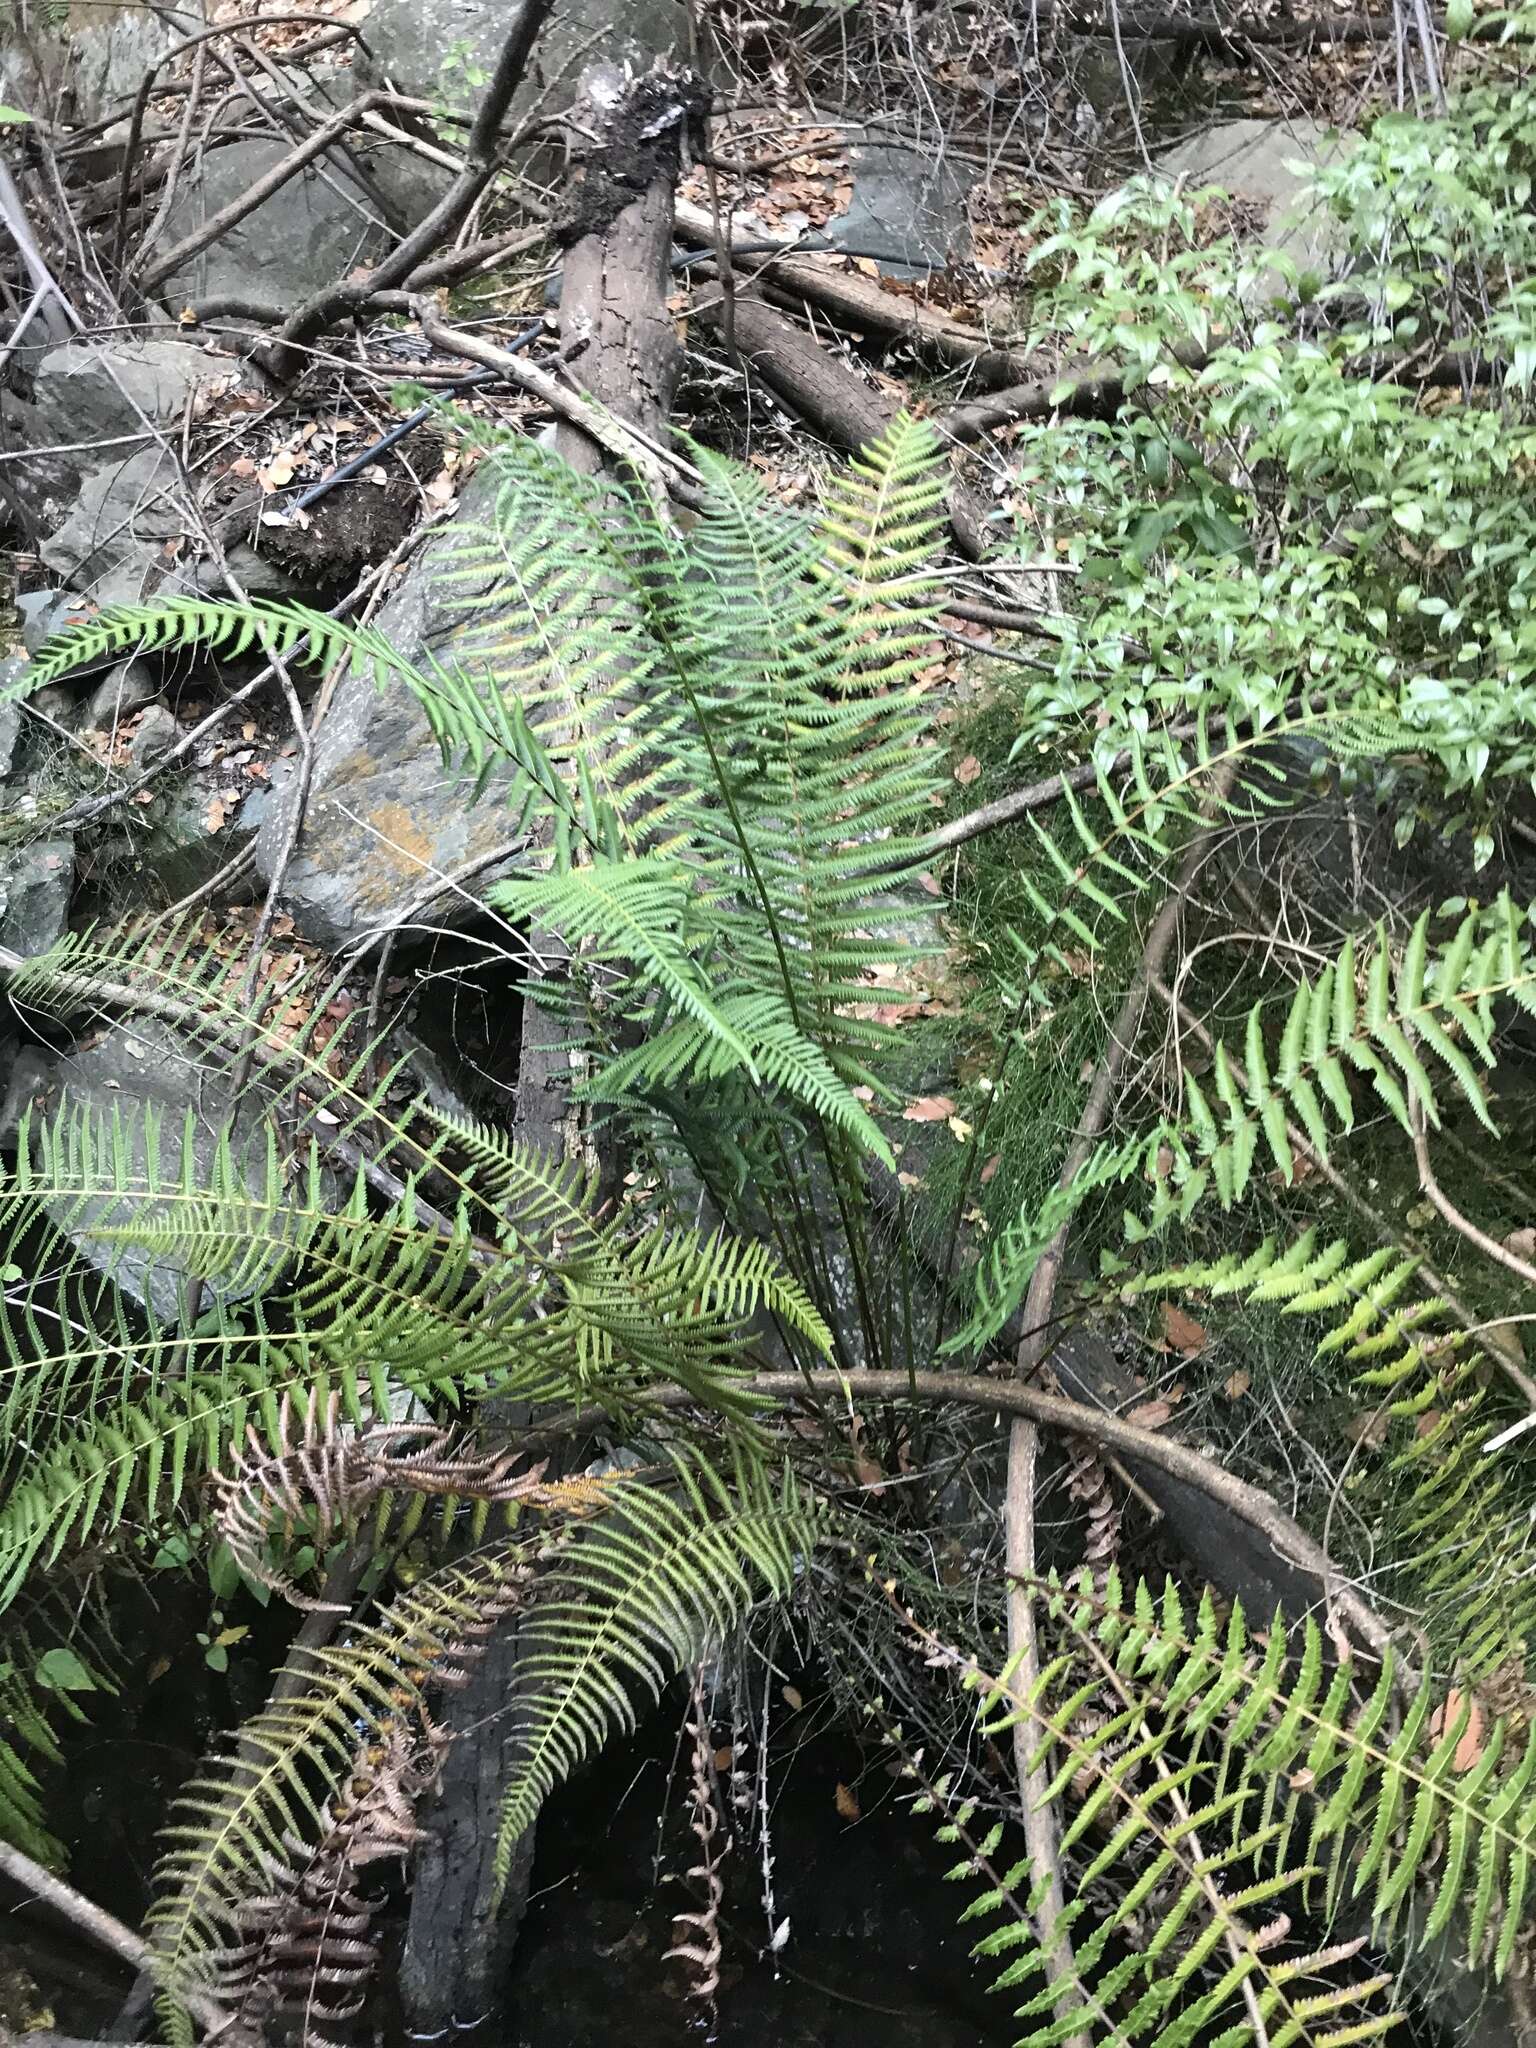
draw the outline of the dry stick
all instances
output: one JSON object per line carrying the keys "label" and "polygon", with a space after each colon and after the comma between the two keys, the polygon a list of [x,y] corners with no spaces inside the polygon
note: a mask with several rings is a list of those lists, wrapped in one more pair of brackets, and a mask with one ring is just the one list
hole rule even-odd
{"label": "dry stick", "polygon": [[[1075,1996],[1083,2005],[1089,2004],[1089,1992],[1078,1974],[1069,1935],[1061,1924],[1066,1909],[1056,1817],[1049,1801],[1050,1769],[1037,1755],[1026,1721],[1014,1725],[1013,1743],[1032,1893],[1038,1893],[1034,1916],[1048,1978],[1062,2000]],[[1011,1423],[1003,1514],[1010,1664],[1021,1693],[1033,1699],[1041,1677],[1034,1613],[1035,1499],[1040,1430],[1033,1419],[1017,1415]],[[1065,2037],[1070,2048],[1092,2048],[1085,2027]],[[1031,1339],[1020,1350],[1021,1364]]]}
{"label": "dry stick", "polygon": [[281,381],[288,380],[304,362],[304,345],[342,313],[366,301],[374,292],[398,286],[461,227],[496,171],[501,158],[501,124],[525,72],[554,0],[523,0],[517,18],[503,44],[497,65],[466,142],[464,169],[422,222],[361,281],[333,283],[300,306],[261,356],[263,368]]}
{"label": "dry stick", "polygon": [[[151,1947],[128,1927],[15,1848],[0,1842],[0,1872],[32,1895],[35,1899],[62,1915],[98,1946],[112,1952],[138,1970],[151,1968]],[[180,1995],[187,2008],[211,2034],[230,2024],[227,2010],[205,1994],[189,1989]]]}
{"label": "dry stick", "polygon": [[[1210,830],[1201,831],[1187,849],[1155,919],[1091,1083],[1079,1124],[1059,1174],[1058,1189],[1067,1189],[1085,1167],[1111,1114],[1152,981],[1171,946],[1191,883],[1210,847]],[[1009,1572],[1008,1609],[1009,1654],[1027,1693],[1039,1678],[1033,1596],[1027,1574],[1033,1570],[1033,1484],[1038,1442],[1032,1419],[1019,1416],[1011,1427],[1004,1512],[1005,1561]],[[1027,1851],[1036,1882],[1045,1886],[1037,1912],[1042,1946],[1054,1981],[1081,1991],[1066,1935],[1057,1930],[1066,1905],[1059,1870],[1055,1817],[1047,1801],[1050,1772],[1035,1758],[1027,1725],[1021,1722],[1014,1728],[1014,1749]],[[1032,1275],[1024,1306],[1025,1333],[1016,1357],[1019,1378],[1033,1378],[1049,1355],[1055,1298],[1071,1232],[1070,1217],[1058,1227]],[[1229,763],[1218,775],[1212,803],[1218,807],[1235,771]],[[1088,2048],[1086,2032],[1069,2038]]]}
{"label": "dry stick", "polygon": [[551,373],[469,333],[441,322],[432,306],[420,301],[414,309],[423,337],[445,351],[497,370],[583,432],[612,458],[637,470],[664,504],[667,487],[659,472],[663,462],[694,482],[702,481],[696,468],[580,393],[560,383]]}
{"label": "dry stick", "polygon": [[1455,1206],[1439,1185],[1431,1167],[1423,1107],[1416,1095],[1411,1098],[1410,1110],[1416,1161],[1422,1190],[1446,1223],[1476,1249],[1529,1285],[1536,1286],[1536,1267],[1480,1229]]}
{"label": "dry stick", "polygon": [[[1399,1229],[1314,1147],[1304,1133],[1288,1120],[1286,1126],[1288,1140],[1296,1154],[1317,1171],[1383,1241],[1395,1245],[1405,1256],[1413,1259],[1428,1291],[1443,1300],[1450,1313],[1483,1354],[1514,1385],[1531,1410],[1536,1414],[1536,1382],[1485,1335],[1486,1325],[1476,1317],[1426,1255],[1416,1239]],[[1178,1022],[1209,1051],[1215,1051],[1215,1038],[1203,1021],[1178,999],[1160,977],[1154,976],[1151,987]],[[1248,1075],[1240,1060],[1227,1048],[1226,1059],[1238,1088],[1245,1094],[1249,1091]]]}

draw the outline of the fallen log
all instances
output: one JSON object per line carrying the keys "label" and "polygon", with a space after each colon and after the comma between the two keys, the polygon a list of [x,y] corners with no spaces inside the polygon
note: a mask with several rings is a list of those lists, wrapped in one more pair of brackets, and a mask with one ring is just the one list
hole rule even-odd
{"label": "fallen log", "polygon": [[[911,345],[953,367],[963,368],[984,388],[1014,383],[1029,374],[1028,359],[1005,347],[999,347],[973,327],[903,292],[886,290],[878,278],[842,267],[847,259],[842,251],[796,253],[791,249],[781,253],[743,252],[736,260],[741,275],[767,288],[775,303],[787,302],[792,309],[808,301],[840,324]],[[693,203],[679,201],[677,213],[680,234],[712,245],[713,227],[707,211]],[[718,278],[717,265],[690,264],[690,276],[702,281]]]}
{"label": "fallen log", "polygon": [[[821,346],[808,332],[752,292],[737,295],[734,308],[734,341],[742,367],[760,378],[794,414],[805,420],[835,446],[854,454],[879,437],[896,415],[896,407],[872,389],[857,372]],[[979,559],[984,547],[981,514],[965,482],[956,476],[949,494],[949,511],[956,544],[969,559]],[[702,316],[709,325],[721,325],[720,308],[706,308]]]}

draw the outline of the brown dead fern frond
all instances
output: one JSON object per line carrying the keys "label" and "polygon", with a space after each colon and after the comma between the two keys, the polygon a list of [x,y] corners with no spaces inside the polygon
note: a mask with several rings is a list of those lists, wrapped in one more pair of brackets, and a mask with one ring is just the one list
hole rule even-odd
{"label": "brown dead fern frond", "polygon": [[494,1503],[540,1500],[543,1465],[518,1471],[519,1454],[511,1448],[485,1453],[472,1450],[462,1436],[429,1422],[375,1423],[359,1430],[343,1422],[338,1392],[322,1397],[317,1389],[299,1410],[285,1393],[279,1414],[276,1449],[252,1426],[245,1451],[236,1450],[233,1472],[219,1475],[218,1530],[243,1574],[305,1609],[323,1609],[327,1604],[307,1598],[267,1560],[268,1545],[275,1532],[289,1538],[302,1526],[318,1548],[352,1529],[384,1494],[436,1495]]}
{"label": "brown dead fern frond", "polygon": [[730,1845],[720,1810],[714,1760],[714,1741],[705,1704],[702,1665],[695,1669],[686,1731],[690,1738],[689,1828],[698,1841],[697,1861],[686,1871],[687,1880],[703,1887],[703,1903],[698,1909],[673,1914],[674,1938],[665,1960],[685,1963],[689,1972],[688,1998],[714,2018],[720,1981],[721,1942],[720,1915],[724,1889],[721,1868]]}
{"label": "brown dead fern frond", "polygon": [[1087,1522],[1083,1560],[1096,1573],[1106,1571],[1118,1561],[1121,1539],[1121,1509],[1112,1487],[1109,1472],[1098,1447],[1085,1437],[1071,1434],[1066,1440],[1065,1448],[1070,1461],[1066,1481],[1068,1496],[1080,1506]]}
{"label": "brown dead fern frond", "polygon": [[290,1834],[284,1842],[289,1855],[266,1857],[267,1887],[243,1901],[233,1916],[241,1937],[207,1959],[229,2002],[238,2028],[259,2037],[276,2021],[298,2021],[303,2048],[335,2048],[363,2007],[377,1958],[372,1924],[383,1898],[358,1889],[358,1875],[383,1861],[404,1861],[423,1836],[414,1819],[415,1802],[436,1782],[444,1738],[423,1716],[417,1725],[397,1724],[359,1755],[356,1771],[323,1810],[328,1824],[316,1845]]}

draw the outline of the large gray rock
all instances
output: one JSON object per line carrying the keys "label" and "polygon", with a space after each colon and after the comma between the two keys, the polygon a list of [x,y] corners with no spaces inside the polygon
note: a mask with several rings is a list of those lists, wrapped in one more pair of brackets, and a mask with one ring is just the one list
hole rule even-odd
{"label": "large gray rock", "polygon": [[[374,0],[363,23],[368,45],[357,54],[356,71],[360,86],[392,85],[396,90],[468,111],[476,104],[518,12],[521,0]],[[510,109],[510,125],[529,113],[537,99],[546,115],[570,103],[579,72],[595,57],[645,66],[655,57],[685,52],[688,46],[687,0],[626,0],[617,10],[610,0],[563,0],[542,32],[529,71]],[[444,187],[447,176],[419,158],[394,149],[375,154],[370,167],[391,200],[412,220],[423,217]]]}
{"label": "large gray rock", "polygon": [[[358,267],[373,264],[387,248],[387,232],[371,199],[334,159],[291,179],[160,287],[172,302],[227,295],[290,307]],[[288,140],[275,138],[242,140],[206,155],[200,177],[172,207],[160,246],[167,251],[248,190],[292,150]]]}
{"label": "large gray rock", "polygon": [[[250,1092],[236,1114],[227,1071],[161,1021],[144,1019],[122,1023],[57,1063],[44,1093],[34,1066],[27,1075],[34,1114],[61,1104],[81,1107],[126,1153],[135,1181],[142,1185],[151,1171],[171,1187],[179,1178],[184,1131],[190,1130],[197,1185],[212,1182],[220,1138],[228,1131],[236,1182],[257,1202],[268,1196],[263,1098]],[[50,1204],[50,1213],[98,1270],[109,1273],[132,1299],[148,1303],[166,1324],[181,1320],[189,1266],[166,1247],[125,1247],[98,1233],[131,1220],[141,1225],[184,1212],[184,1204],[104,1196]],[[241,1300],[272,1282],[280,1257],[204,1275],[209,1298]]]}
{"label": "large gray rock", "polygon": [[186,532],[174,460],[156,441],[157,427],[173,438],[186,405],[199,409],[234,391],[253,387],[240,367],[187,341],[151,338],[111,347],[77,340],[46,351],[34,364],[30,398],[0,389],[0,447],[38,451],[27,461],[0,465],[0,493],[52,571],[101,603],[136,598],[157,586],[168,564],[163,543]]}
{"label": "large gray rock", "polygon": [[856,250],[894,275],[908,275],[965,261],[971,252],[967,203],[974,176],[939,150],[929,153],[889,142],[865,141],[852,151],[853,192],[846,211],[830,220],[822,232],[831,246]]}
{"label": "large gray rock", "polygon": [[1180,143],[1158,159],[1158,170],[1193,191],[1214,186],[1264,207],[1266,220],[1260,236],[1267,247],[1292,259],[1303,271],[1327,268],[1333,235],[1325,208],[1310,201],[1305,189],[1307,168],[1338,161],[1353,146],[1353,136],[1301,118],[1283,121],[1248,119],[1220,124]]}
{"label": "large gray rock", "polygon": [[43,953],[56,943],[66,929],[74,878],[74,844],[69,838],[40,839],[0,854],[0,946],[29,959]]}
{"label": "large gray rock", "polygon": [[[284,903],[304,935],[333,950],[398,921],[434,880],[471,863],[510,838],[506,777],[494,782],[475,803],[469,781],[447,770],[424,713],[404,685],[391,680],[380,690],[368,676],[350,670],[339,684],[320,729],[303,831],[284,879]],[[456,542],[449,528],[417,557],[401,586],[377,617],[376,627],[407,659],[452,662],[460,628],[446,604],[440,576]],[[273,803],[257,836],[257,863],[270,878],[286,844],[294,790],[291,780]],[[483,470],[466,492],[460,517],[469,520],[485,512],[494,483]],[[494,628],[494,609],[478,615],[476,634]],[[452,904],[434,906],[435,916],[451,915]]]}
{"label": "large gray rock", "polygon": [[78,11],[79,18],[69,31],[68,74],[78,121],[84,126],[128,108],[147,69],[193,32],[195,23],[170,10],[137,4]]}

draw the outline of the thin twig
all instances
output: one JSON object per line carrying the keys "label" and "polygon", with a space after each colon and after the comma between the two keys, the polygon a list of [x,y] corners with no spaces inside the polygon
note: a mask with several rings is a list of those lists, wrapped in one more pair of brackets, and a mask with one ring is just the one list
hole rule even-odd
{"label": "thin twig", "polygon": [[[1210,831],[1201,831],[1186,850],[1153,924],[1093,1077],[1078,1126],[1058,1177],[1058,1189],[1067,1189],[1083,1169],[1111,1115],[1153,978],[1158,974],[1174,938],[1190,886],[1210,847]],[[1069,1944],[1056,1931],[1065,1906],[1058,1872],[1054,1814],[1044,1800],[1045,1778],[1032,1765],[1033,1748],[1027,1727],[1021,1721],[1014,1729],[1015,1764],[1023,1797],[1023,1821],[1030,1861],[1039,1876],[1053,1876],[1038,1909],[1042,1949],[1054,1977],[1077,1984]],[[1035,1268],[1024,1303],[1025,1333],[1015,1359],[1019,1379],[1033,1379],[1049,1355],[1055,1297],[1071,1234],[1071,1218],[1061,1223]],[[1005,1550],[1013,1573],[1026,1569],[1010,1561],[1032,1551],[1032,1498],[1037,1439],[1030,1419],[1020,1416],[1011,1428],[1004,1510]],[[1037,1668],[1033,1597],[1026,1579],[1012,1578],[1008,1598],[1009,1652],[1021,1669]],[[1208,809],[1218,809],[1235,771],[1229,763],[1219,774]],[[1086,2032],[1068,2038],[1088,2048]]]}
{"label": "thin twig", "polygon": [[1428,1150],[1426,1122],[1423,1107],[1415,1094],[1410,1109],[1414,1148],[1421,1189],[1446,1223],[1485,1256],[1515,1275],[1528,1285],[1536,1286],[1536,1267],[1482,1230],[1459,1210],[1441,1188],[1433,1172]]}
{"label": "thin twig", "polygon": [[[64,1917],[97,1946],[115,1954],[136,1969],[149,1968],[152,1953],[147,1943],[119,1920],[15,1848],[0,1841],[0,1872],[39,1901]],[[229,2025],[230,2016],[226,2009],[202,1992],[187,1988],[181,1995],[186,2007],[210,2033]]]}

